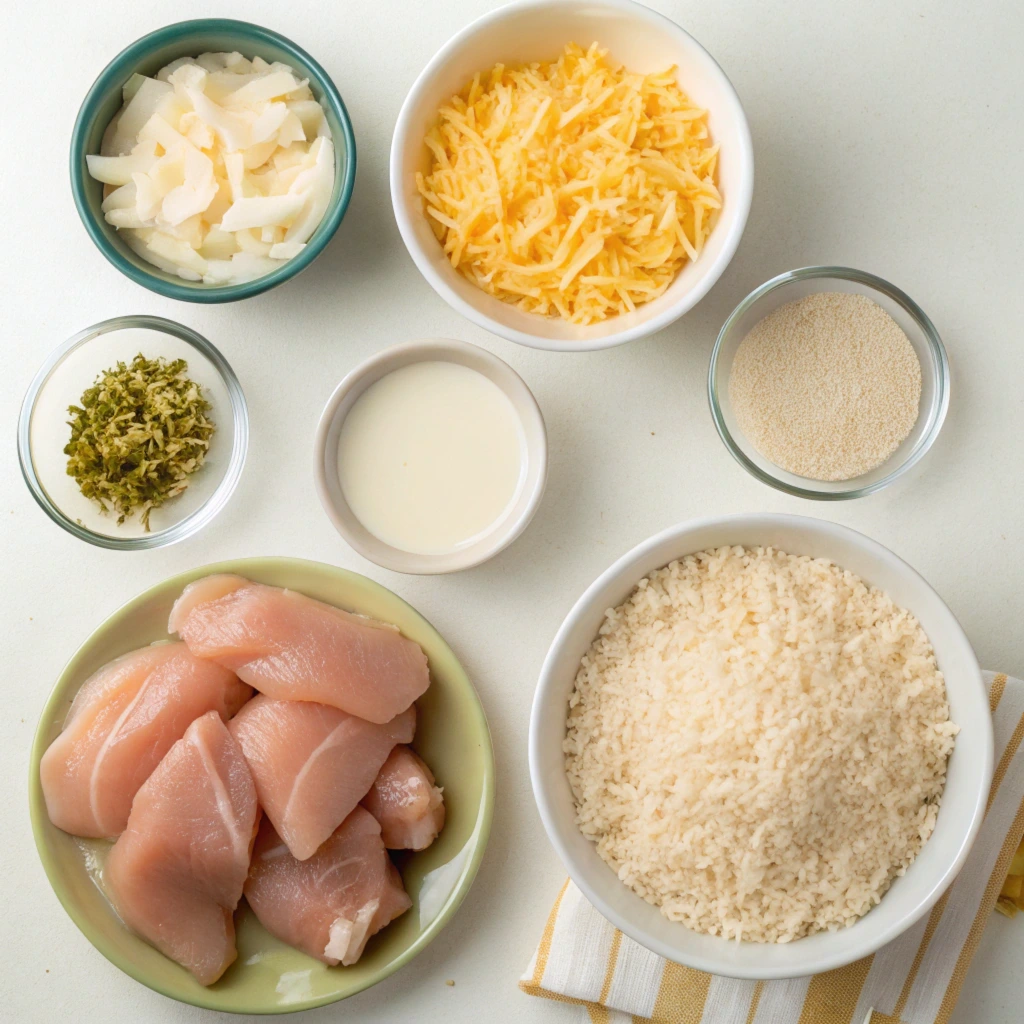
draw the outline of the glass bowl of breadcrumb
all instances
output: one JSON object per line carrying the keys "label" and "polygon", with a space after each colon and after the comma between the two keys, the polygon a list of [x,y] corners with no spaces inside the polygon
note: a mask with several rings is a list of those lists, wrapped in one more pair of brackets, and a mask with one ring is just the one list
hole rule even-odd
{"label": "glass bowl of breadcrumb", "polygon": [[920,461],[936,439],[948,410],[950,386],[948,361],[941,338],[928,316],[907,294],[881,278],[857,269],[824,266],[800,268],[774,277],[749,294],[734,310],[720,330],[711,358],[708,381],[709,402],[715,425],[730,454],[756,479],[786,493],[810,499],[833,501],[865,496],[887,486]]}

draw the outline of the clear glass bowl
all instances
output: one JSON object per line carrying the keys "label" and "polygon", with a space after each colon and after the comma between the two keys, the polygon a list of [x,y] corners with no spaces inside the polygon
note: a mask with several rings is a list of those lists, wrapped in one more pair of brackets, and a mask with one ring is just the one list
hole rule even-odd
{"label": "clear glass bowl", "polygon": [[[119,550],[143,550],[165,546],[192,536],[225,506],[241,475],[248,444],[248,416],[244,395],[235,374],[220,352],[201,335],[173,321],[153,316],[127,316],[106,320],[78,333],[53,352],[32,381],[21,409],[18,431],[19,461],[24,479],[36,501],[54,522],[80,539],[103,548]],[[74,480],[66,474],[67,457],[62,452],[70,436],[67,407],[77,403],[99,373],[121,360],[128,362],[140,351],[148,357],[186,358],[189,377],[202,386],[210,403],[215,429],[207,457],[183,493],[151,513],[151,531],[147,533],[136,515],[118,527],[117,518],[83,496]]]}
{"label": "clear glass bowl", "polygon": [[[829,501],[843,500],[868,495],[890,484],[920,460],[936,439],[948,409],[950,386],[948,360],[941,339],[929,318],[909,296],[883,279],[856,269],[824,266],[802,268],[779,275],[754,290],[734,309],[719,333],[710,362],[708,382],[710,409],[718,432],[733,457],[755,478],[777,489],[799,497]],[[922,368],[922,389],[918,419],[907,438],[885,462],[867,473],[848,480],[831,482],[814,480],[788,472],[762,456],[740,430],[729,397],[729,378],[736,351],[747,334],[761,319],[779,307],[818,292],[846,292],[866,295],[892,316],[911,342]]]}

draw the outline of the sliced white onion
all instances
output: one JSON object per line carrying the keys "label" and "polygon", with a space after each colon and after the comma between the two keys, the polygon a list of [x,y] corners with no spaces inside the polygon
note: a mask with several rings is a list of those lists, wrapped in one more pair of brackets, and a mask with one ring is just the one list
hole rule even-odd
{"label": "sliced white onion", "polygon": [[[184,152],[184,183],[170,190],[164,197],[158,222],[170,225],[178,225],[187,219],[200,214],[207,210],[217,193],[218,185],[214,176],[213,165],[209,157],[192,146],[187,146]],[[202,245],[201,236],[198,244]]]}
{"label": "sliced white onion", "polygon": [[176,239],[171,235],[158,230],[153,230],[146,243],[148,249],[178,266],[201,275],[207,271],[207,261],[184,240]]}
{"label": "sliced white onion", "polygon": [[214,285],[240,283],[256,279],[279,268],[281,263],[266,257],[243,252],[234,254],[229,260],[208,260],[208,268],[203,278],[204,283]]}
{"label": "sliced white onion", "polygon": [[135,209],[137,204],[137,188],[134,180],[117,188],[104,199],[100,209],[105,213],[111,210]]}
{"label": "sliced white onion", "polygon": [[122,87],[123,106],[105,131],[100,154],[86,157],[90,175],[112,188],[101,204],[105,218],[140,256],[159,268],[187,280],[223,284],[251,280],[272,271],[301,252],[326,212],[334,187],[335,155],[326,116],[307,85],[288,65],[233,53],[206,53],[172,62],[151,78],[134,74]]}
{"label": "sliced white onion", "polygon": [[157,146],[152,142],[136,145],[134,150],[123,156],[111,156],[87,155],[86,159],[89,172],[92,177],[104,183],[119,186],[125,185],[131,182],[133,173],[145,173],[157,163]]}
{"label": "sliced white onion", "polygon": [[279,224],[290,225],[303,208],[305,201],[305,196],[301,194],[293,195],[288,194],[279,196],[265,196],[237,199],[224,215],[220,226],[226,231],[236,231]]}
{"label": "sliced white onion", "polygon": [[233,107],[249,106],[257,108],[272,100],[283,97],[298,90],[307,83],[298,81],[290,71],[275,71],[257,77],[240,88],[232,92],[226,101],[226,105]]}
{"label": "sliced white onion", "polygon": [[315,151],[315,165],[298,175],[289,190],[289,195],[300,195],[304,197],[303,210],[287,230],[284,241],[306,243],[322,220],[330,202],[334,184],[334,155],[333,144],[330,138],[321,136],[314,143],[311,152]]}
{"label": "sliced white onion", "polygon": [[283,241],[272,245],[270,251],[269,255],[271,259],[282,260],[287,260],[292,258],[297,255],[306,247],[304,243]]}

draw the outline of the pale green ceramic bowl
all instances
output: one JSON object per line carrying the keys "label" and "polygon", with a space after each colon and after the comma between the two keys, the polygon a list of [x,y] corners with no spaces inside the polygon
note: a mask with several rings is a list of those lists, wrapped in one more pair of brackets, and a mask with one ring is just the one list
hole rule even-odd
{"label": "pale green ceramic bowl", "polygon": [[[383,980],[422,951],[451,918],[470,887],[483,855],[491,822],[494,793],[493,755],[484,712],[471,682],[445,641],[421,615],[390,591],[363,576],[320,563],[286,558],[256,558],[230,561],[195,569],[156,585],[112,615],[81,646],[60,675],[42,713],[31,752],[30,811],[37,848],[54,891],[77,926],[105,957],[136,980],[171,998],[202,1007],[236,1013],[288,1013],[342,1000]],[[40,783],[38,761],[60,731],[74,695],[90,674],[112,658],[165,637],[170,606],[188,582],[216,572],[238,573],[258,582],[292,588],[320,600],[397,625],[405,635],[418,642],[428,655],[432,684],[418,704],[419,724],[413,746],[431,767],[445,793],[447,820],[439,838],[426,850],[397,860],[414,907],[371,940],[361,960],[353,966],[330,968],[268,935],[244,903],[236,916],[239,957],[220,981],[208,988],[199,985],[187,971],[129,932],[122,924],[99,889],[108,842],[76,839],[54,827],[47,816]]]}

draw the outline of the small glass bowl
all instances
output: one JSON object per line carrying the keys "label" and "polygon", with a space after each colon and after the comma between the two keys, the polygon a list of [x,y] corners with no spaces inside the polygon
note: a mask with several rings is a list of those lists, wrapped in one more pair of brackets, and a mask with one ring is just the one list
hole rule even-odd
{"label": "small glass bowl", "polygon": [[[836,501],[865,496],[890,484],[920,460],[936,439],[948,409],[950,386],[949,367],[945,349],[935,327],[920,307],[904,292],[877,276],[851,268],[822,266],[797,269],[775,277],[750,293],[734,310],[721,328],[711,358],[708,381],[708,396],[714,423],[729,452],[748,472],[763,483],[792,495],[815,500]],[[888,313],[904,331],[919,359],[923,379],[918,419],[907,438],[886,461],[865,474],[843,481],[820,481],[792,474],[764,458],[740,430],[729,397],[729,378],[737,349],[750,330],[764,317],[782,305],[819,292],[842,292],[866,295]]]}
{"label": "small glass bowl", "polygon": [[[18,456],[23,476],[35,500],[55,523],[80,539],[100,547],[116,550],[145,550],[169,545],[193,535],[223,508],[240,479],[248,444],[248,417],[245,399],[236,375],[219,351],[205,338],[181,324],[159,317],[141,315],[112,318],[79,332],[53,352],[33,379],[21,409],[18,430]],[[70,435],[67,407],[77,403],[99,373],[122,360],[128,362],[140,351],[149,358],[186,358],[188,376],[202,386],[210,403],[215,429],[207,457],[182,494],[151,512],[151,532],[146,532],[136,515],[119,527],[115,513],[103,513],[97,504],[81,494],[75,481],[66,472],[67,457],[62,453]]]}

